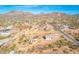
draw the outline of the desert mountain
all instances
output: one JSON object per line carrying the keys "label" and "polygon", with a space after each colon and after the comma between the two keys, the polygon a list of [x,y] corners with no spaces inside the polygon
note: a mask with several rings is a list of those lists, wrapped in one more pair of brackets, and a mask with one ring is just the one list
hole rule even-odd
{"label": "desert mountain", "polygon": [[[5,14],[2,14],[0,15],[0,25],[2,25],[5,24],[6,25],[6,24],[13,24],[16,23],[18,21],[20,22],[21,21],[21,22],[29,22],[31,24],[35,22],[39,22],[40,21],[42,24],[43,22],[48,22],[49,21],[52,22],[52,21],[58,22],[58,23],[63,25],[63,24],[68,24],[72,26],[75,26],[76,27],[76,26],[79,27],[79,24],[78,23],[79,23],[79,21],[77,22],[77,19],[79,19],[79,16],[78,15],[70,15],[70,14],[61,13],[62,12],[40,13],[40,14],[33,14],[31,12],[22,12],[22,11],[11,11]],[[8,21],[8,22],[7,21]],[[78,26],[77,25],[78,25]]]}

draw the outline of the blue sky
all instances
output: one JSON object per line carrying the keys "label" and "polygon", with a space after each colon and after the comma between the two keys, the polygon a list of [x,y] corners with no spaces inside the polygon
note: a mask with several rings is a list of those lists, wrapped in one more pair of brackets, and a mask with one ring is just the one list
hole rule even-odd
{"label": "blue sky", "polygon": [[42,13],[56,12],[61,12],[71,14],[79,14],[79,5],[0,5],[0,14],[9,13],[7,12],[14,11],[12,10],[18,11],[31,12],[35,14]]}

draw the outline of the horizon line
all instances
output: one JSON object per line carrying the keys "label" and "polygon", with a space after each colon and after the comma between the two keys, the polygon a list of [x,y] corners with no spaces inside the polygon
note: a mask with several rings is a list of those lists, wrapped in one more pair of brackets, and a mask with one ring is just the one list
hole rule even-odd
{"label": "horizon line", "polygon": [[79,14],[79,13],[71,14],[72,13],[61,12],[57,11],[59,12],[56,11],[52,12],[54,11],[50,12],[44,12],[34,13],[31,11],[22,11],[14,10],[10,10],[10,11],[2,13],[0,13],[1,14],[7,14],[13,11],[18,12],[24,12],[26,13],[29,12],[27,13],[38,14],[36,15],[41,14],[45,14],[56,13],[61,13],[71,15]]}

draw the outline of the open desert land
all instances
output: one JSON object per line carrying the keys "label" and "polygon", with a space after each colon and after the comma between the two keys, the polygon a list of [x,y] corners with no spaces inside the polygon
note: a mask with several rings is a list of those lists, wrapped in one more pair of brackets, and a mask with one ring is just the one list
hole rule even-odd
{"label": "open desert land", "polygon": [[30,12],[23,12],[14,10],[4,14],[0,14],[0,54],[78,54],[79,52],[79,15],[77,14],[75,14],[73,15],[60,12],[43,13],[38,14],[34,14]]}

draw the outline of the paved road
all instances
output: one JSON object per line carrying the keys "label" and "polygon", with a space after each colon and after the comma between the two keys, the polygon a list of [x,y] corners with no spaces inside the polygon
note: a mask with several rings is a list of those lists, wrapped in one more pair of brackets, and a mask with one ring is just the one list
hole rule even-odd
{"label": "paved road", "polygon": [[[15,40],[23,34],[23,31],[20,32],[15,35],[16,36],[11,37],[1,40],[0,41],[0,45],[4,46],[12,44]],[[16,47],[14,50],[10,51],[11,54],[16,53]]]}
{"label": "paved road", "polygon": [[64,37],[66,39],[72,42],[76,45],[79,45],[79,41],[78,41],[72,36],[67,33],[60,30],[58,30]]}
{"label": "paved road", "polygon": [[78,41],[71,35],[67,33],[62,31],[59,26],[58,26],[55,24],[50,24],[53,25],[54,29],[61,33],[64,37],[66,39],[69,41],[73,42],[74,45],[79,45],[79,41]]}

